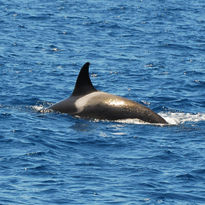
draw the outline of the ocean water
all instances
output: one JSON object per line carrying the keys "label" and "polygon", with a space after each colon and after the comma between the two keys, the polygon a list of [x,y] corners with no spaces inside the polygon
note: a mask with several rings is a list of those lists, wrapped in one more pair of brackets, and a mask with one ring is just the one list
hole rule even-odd
{"label": "ocean water", "polygon": [[[201,0],[173,0],[99,1],[87,0],[67,1],[63,0],[55,1],[42,0],[40,1],[12,0],[10,1],[0,1],[0,188],[0,204],[12,205],[21,204],[114,204],[118,205],[151,204],[184,204],[188,205],[205,204],[205,54],[205,2]],[[51,112],[41,112],[41,110],[69,96],[73,89],[80,68],[88,60],[91,64],[90,69],[91,79],[97,89],[128,98],[146,105],[165,118],[171,124],[167,126],[159,126],[128,120],[114,122],[102,121],[89,121],[74,118],[68,115]]]}

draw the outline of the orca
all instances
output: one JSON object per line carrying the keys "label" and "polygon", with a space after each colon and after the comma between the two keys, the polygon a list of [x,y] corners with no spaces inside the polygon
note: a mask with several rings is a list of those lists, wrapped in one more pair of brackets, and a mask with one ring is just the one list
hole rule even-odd
{"label": "orca", "polygon": [[71,116],[78,117],[86,119],[108,120],[112,121],[116,120],[129,119],[134,119],[136,118],[145,122],[152,123],[168,124],[163,118],[153,111],[143,105],[128,99],[97,90],[93,85],[90,79],[89,74],[89,67],[90,63],[88,62],[83,65],[80,71],[73,91],[70,97],[59,102],[48,108],[58,112],[70,114]]}

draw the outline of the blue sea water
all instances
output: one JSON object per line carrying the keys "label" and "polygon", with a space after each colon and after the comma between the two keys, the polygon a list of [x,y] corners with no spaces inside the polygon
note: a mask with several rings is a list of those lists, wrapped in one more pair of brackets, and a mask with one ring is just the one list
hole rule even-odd
{"label": "blue sea water", "polygon": [[[173,0],[99,1],[87,0],[67,1],[63,0],[55,1],[42,0],[40,1],[12,0],[10,1],[0,1],[0,188],[0,204],[120,204],[184,204],[188,205],[205,204],[205,40],[205,2],[201,0]],[[131,120],[114,122],[100,121],[88,121],[53,112],[39,112],[44,108],[69,96],[73,89],[80,68],[88,60],[91,64],[91,79],[97,89],[132,99],[146,105],[165,118],[171,124],[167,126],[160,126],[145,124]]]}

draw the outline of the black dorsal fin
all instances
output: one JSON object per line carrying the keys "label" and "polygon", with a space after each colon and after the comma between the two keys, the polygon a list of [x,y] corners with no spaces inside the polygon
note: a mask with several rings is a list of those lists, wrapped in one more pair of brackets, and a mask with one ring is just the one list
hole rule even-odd
{"label": "black dorsal fin", "polygon": [[92,83],[89,76],[89,67],[90,63],[88,62],[86,63],[85,63],[81,69],[76,82],[74,90],[72,94],[72,96],[85,95],[90,93],[93,92],[97,91],[92,84]]}

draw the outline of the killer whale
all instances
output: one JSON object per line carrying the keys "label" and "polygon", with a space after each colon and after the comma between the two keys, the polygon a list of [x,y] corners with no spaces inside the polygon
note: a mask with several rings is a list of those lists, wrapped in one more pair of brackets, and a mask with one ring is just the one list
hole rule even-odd
{"label": "killer whale", "polygon": [[80,71],[73,91],[71,96],[49,107],[51,109],[58,112],[70,114],[70,115],[87,119],[111,120],[128,119],[132,119],[136,118],[145,122],[152,123],[168,124],[163,118],[153,111],[143,105],[128,99],[97,90],[93,85],[90,79],[89,74],[89,68],[90,62],[86,62],[82,67]]}

